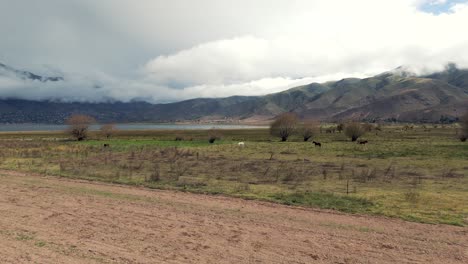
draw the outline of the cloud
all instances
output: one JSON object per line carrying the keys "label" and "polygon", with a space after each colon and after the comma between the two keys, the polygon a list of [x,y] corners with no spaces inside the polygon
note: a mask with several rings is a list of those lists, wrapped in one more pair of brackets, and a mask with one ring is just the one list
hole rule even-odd
{"label": "cloud", "polygon": [[153,102],[167,102],[199,97],[218,97],[234,95],[258,95],[276,92],[307,82],[324,81],[353,76],[364,77],[405,65],[420,71],[432,71],[442,69],[445,63],[452,61],[463,67],[468,67],[468,35],[462,33],[468,23],[468,7],[467,2],[450,5],[451,12],[438,14],[424,12],[422,5],[448,5],[450,1],[402,0],[367,0],[349,1],[327,0],[230,1],[226,0],[175,1],[141,0],[137,6],[133,1],[115,0],[74,0],[14,1],[0,0],[0,62],[22,69],[49,76],[63,75],[66,81],[58,83],[39,83],[0,75],[0,96],[30,99],[58,99],[67,101],[142,100]]}
{"label": "cloud", "polygon": [[466,0],[418,0],[417,5],[422,11],[436,15],[437,15],[456,12],[456,8],[457,9],[462,5],[466,4]]}

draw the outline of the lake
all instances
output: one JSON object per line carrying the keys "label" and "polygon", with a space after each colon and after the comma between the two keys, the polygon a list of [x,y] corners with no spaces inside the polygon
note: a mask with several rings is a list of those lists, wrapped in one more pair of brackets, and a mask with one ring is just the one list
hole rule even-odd
{"label": "lake", "polygon": [[[264,128],[268,128],[265,126],[241,125],[232,125],[210,124],[116,124],[116,128],[120,130],[206,130],[214,128],[219,129],[245,129]],[[62,131],[67,129],[67,125],[39,124],[0,124],[0,131],[7,132],[34,131]],[[92,125],[90,129],[94,131],[99,130],[100,125]]]}

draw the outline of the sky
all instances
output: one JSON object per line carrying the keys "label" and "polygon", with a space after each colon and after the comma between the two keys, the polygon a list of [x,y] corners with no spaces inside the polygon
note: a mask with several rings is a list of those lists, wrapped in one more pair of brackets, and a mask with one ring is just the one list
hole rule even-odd
{"label": "sky", "polygon": [[443,69],[445,63],[454,62],[460,67],[468,67],[468,35],[465,30],[468,23],[468,0],[239,0],[235,1],[227,0],[66,0],[0,0],[0,62],[15,68],[49,76],[63,76],[65,81],[42,83],[38,81],[22,80],[11,75],[0,72],[0,97],[37,100],[86,101],[100,102],[112,100],[125,101],[140,100],[156,103],[177,101],[200,97],[222,97],[236,95],[260,95],[277,92],[303,84],[336,80],[347,77],[368,77],[403,65],[417,73],[426,73]]}

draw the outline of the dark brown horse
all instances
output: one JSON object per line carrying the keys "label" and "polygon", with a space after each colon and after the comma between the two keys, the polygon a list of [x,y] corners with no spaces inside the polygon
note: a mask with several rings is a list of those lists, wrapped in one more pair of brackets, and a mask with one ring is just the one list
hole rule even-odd
{"label": "dark brown horse", "polygon": [[317,147],[321,147],[322,146],[320,142],[313,141],[312,143]]}

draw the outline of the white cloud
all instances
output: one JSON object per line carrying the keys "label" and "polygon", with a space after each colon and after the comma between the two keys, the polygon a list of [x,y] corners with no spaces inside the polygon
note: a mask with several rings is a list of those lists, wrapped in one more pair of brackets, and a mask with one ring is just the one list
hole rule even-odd
{"label": "white cloud", "polygon": [[136,98],[154,102],[161,102],[200,97],[217,97],[233,95],[257,95],[280,91],[306,82],[330,80],[350,76],[361,77],[379,73],[403,65],[418,69],[431,70],[441,69],[446,62],[453,61],[463,67],[468,67],[468,35],[463,33],[468,22],[468,5],[461,3],[452,6],[451,12],[437,15],[422,12],[419,8],[422,4],[445,4],[438,0],[360,0],[356,1],[338,0],[256,0],[202,0],[198,1],[180,0],[169,1],[157,0],[141,0],[137,6],[133,1],[117,0],[72,0],[68,1],[50,0],[38,2],[21,0],[15,1],[0,0],[0,34],[4,37],[0,43],[0,62],[50,75],[60,72],[65,75],[66,83],[43,83],[23,81],[0,75],[0,97],[14,96],[29,99],[62,98],[66,100],[101,100],[112,99],[128,101]]}

